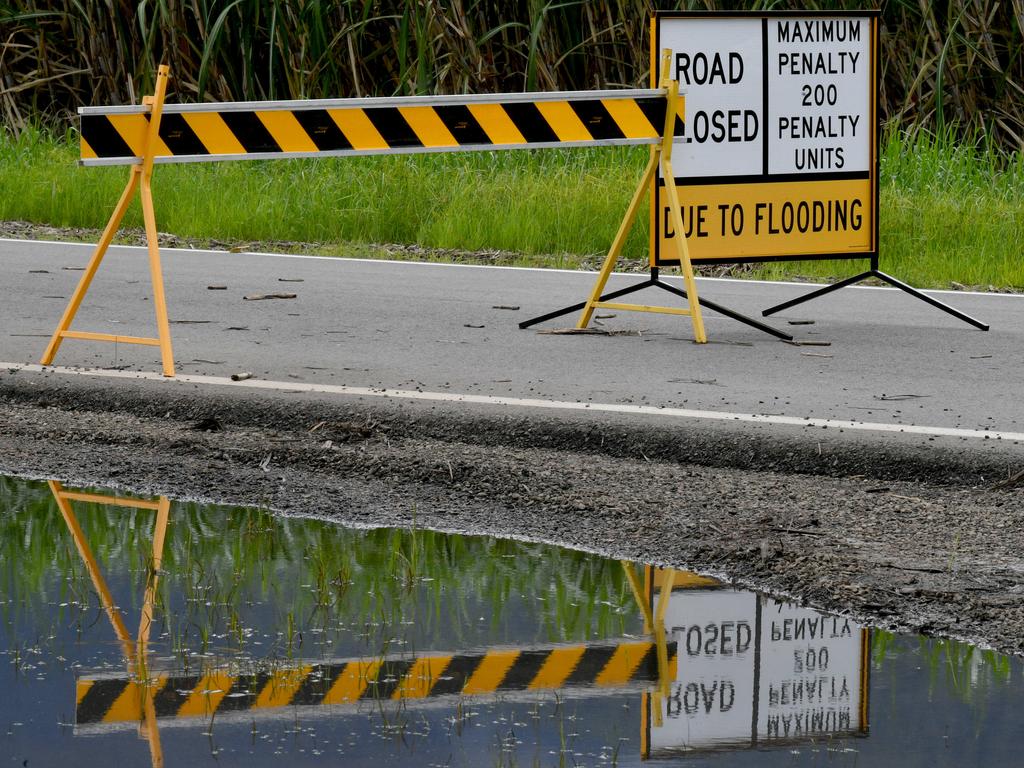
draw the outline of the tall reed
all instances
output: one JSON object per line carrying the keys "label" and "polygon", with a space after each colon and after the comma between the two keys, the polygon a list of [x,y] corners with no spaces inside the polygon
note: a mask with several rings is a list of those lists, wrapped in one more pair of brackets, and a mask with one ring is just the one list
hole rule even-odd
{"label": "tall reed", "polygon": [[[31,122],[61,120],[79,105],[133,103],[150,89],[157,62],[171,64],[176,98],[180,100],[233,100],[594,88],[643,85],[649,77],[648,20],[657,5],[651,0],[523,0],[515,4],[487,0],[117,0],[8,0],[0,5],[0,116],[15,133]],[[1024,0],[951,0],[939,4],[916,0],[892,0],[883,4],[881,116],[901,129],[941,131],[950,125],[1008,150],[1024,147]],[[692,1],[656,4],[662,8],[713,9],[728,7],[822,10],[864,7],[864,3],[816,0],[762,0],[737,4]]]}

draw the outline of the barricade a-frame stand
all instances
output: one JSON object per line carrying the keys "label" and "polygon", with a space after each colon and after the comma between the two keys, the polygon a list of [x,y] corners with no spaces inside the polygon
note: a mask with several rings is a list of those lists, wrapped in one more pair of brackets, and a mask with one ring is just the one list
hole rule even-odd
{"label": "barricade a-frame stand", "polygon": [[[686,237],[675,237],[676,251],[684,281],[685,290],[661,281],[658,267],[652,266],[647,280],[604,294],[605,286],[619,259],[624,242],[631,229],[644,197],[657,175],[660,164],[670,207],[671,222],[677,232],[684,232],[679,196],[671,161],[675,122],[679,97],[678,81],[670,78],[669,53],[666,49],[663,53],[661,88],[665,91],[667,100],[665,124],[660,143],[652,146],[649,161],[600,271],[590,296],[587,300],[519,323],[521,330],[582,309],[576,328],[583,329],[588,326],[595,310],[600,308],[691,316],[696,343],[706,343],[701,307],[707,308],[785,340],[792,340],[791,335],[698,296]],[[657,306],[623,303],[613,300],[649,287],[655,287],[687,300],[689,308]]]}
{"label": "barricade a-frame stand", "polygon": [[[174,377],[174,362],[164,288],[151,186],[152,172],[169,72],[168,65],[161,65],[158,70],[154,95],[145,97],[142,104],[151,107],[144,153],[139,162],[132,166],[128,182],[114,211],[47,347],[41,360],[41,365],[50,365],[64,339],[69,338],[97,341],[106,341],[159,347],[161,352],[163,376]],[[118,335],[70,330],[71,325],[130,204],[134,198],[139,191],[144,221],[158,337],[154,338]]]}
{"label": "barricade a-frame stand", "polygon": [[872,253],[869,270],[815,290],[806,294],[763,310],[762,315],[768,316],[870,278],[873,277],[901,290],[983,331],[988,331],[991,326],[962,312],[883,272],[879,268],[878,250]]}
{"label": "barricade a-frame stand", "polygon": [[[162,768],[164,761],[154,701],[158,683],[152,679],[148,669],[147,658],[159,576],[169,519],[170,501],[166,496],[151,500],[72,491],[67,491],[58,481],[49,481],[49,486],[112,627],[121,645],[130,676],[134,679],[128,693],[118,700],[118,705],[127,707],[139,723],[139,735],[148,741],[152,766]],[[145,509],[157,512],[153,531],[152,554],[147,570],[147,579],[137,637],[132,638],[71,505],[72,501],[96,503],[101,505]],[[79,697],[85,692],[79,689]]]}

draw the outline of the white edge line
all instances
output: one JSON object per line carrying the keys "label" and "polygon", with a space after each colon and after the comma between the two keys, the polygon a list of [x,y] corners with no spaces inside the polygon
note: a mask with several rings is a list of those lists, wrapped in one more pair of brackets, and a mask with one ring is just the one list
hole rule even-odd
{"label": "white edge line", "polygon": [[[209,254],[231,256],[254,256],[293,259],[320,260],[343,262],[347,261],[360,263],[408,265],[455,268],[504,270],[579,275],[595,275],[598,271],[557,268],[506,266],[427,261],[423,260],[381,259],[358,257],[274,253],[254,251],[230,251],[207,249],[162,247],[162,251],[183,254]],[[811,289],[828,285],[823,283],[712,277],[698,276],[697,281],[743,284],[790,286]],[[922,288],[925,293],[961,296],[1001,297],[1020,299],[1024,298],[1024,293],[962,291]],[[0,237],[0,243],[34,244],[84,247],[95,248],[95,243],[68,241],[34,240]],[[849,287],[864,290],[900,291],[893,287],[855,285]],[[144,246],[113,244],[110,249],[145,250]],[[642,273],[615,272],[616,275],[637,276]],[[674,275],[662,279],[675,279]]]}
{"label": "white edge line", "polygon": [[295,393],[315,393],[403,400],[476,404],[524,408],[597,412],[711,421],[723,421],[820,428],[833,428],[886,433],[899,433],[937,437],[953,437],[1024,442],[1024,433],[1003,431],[864,422],[845,420],[700,410],[629,404],[579,402],[422,391],[252,379],[236,382],[228,378],[189,374],[180,374],[173,378],[167,378],[158,373],[99,369],[82,369],[32,364],[0,362],[0,371],[17,372],[51,372],[55,374],[104,378],[154,381],[277,391]]}

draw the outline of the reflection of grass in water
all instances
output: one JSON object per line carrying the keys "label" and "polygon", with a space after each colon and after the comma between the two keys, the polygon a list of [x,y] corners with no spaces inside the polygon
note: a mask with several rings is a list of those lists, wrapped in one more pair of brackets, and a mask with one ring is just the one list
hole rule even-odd
{"label": "reflection of grass in water", "polygon": [[984,710],[992,687],[1010,684],[1012,676],[1012,663],[1009,656],[953,640],[920,636],[916,637],[901,637],[885,631],[874,630],[872,634],[872,665],[876,673],[884,672],[887,659],[912,652],[921,658],[923,668],[928,670],[929,698],[942,688],[963,703],[972,705],[978,718],[984,717]]}
{"label": "reflection of grass in water", "polygon": [[[451,536],[424,530],[349,530],[321,520],[277,517],[266,511],[174,503],[163,559],[158,615],[175,648],[206,651],[212,646],[247,646],[252,633],[244,616],[258,603],[273,607],[271,654],[309,655],[309,639],[343,627],[363,626],[368,654],[378,653],[382,642],[403,635],[403,622],[414,622],[421,637],[455,645],[479,636],[480,618],[476,598],[488,604],[487,626],[498,638],[517,617],[505,609],[518,599],[537,600],[535,642],[574,640],[622,634],[633,616],[632,599],[619,563],[554,547],[478,537]],[[52,602],[92,602],[92,587],[48,489],[43,484],[0,479],[0,591],[19,602],[3,606],[34,625],[51,621]],[[150,553],[153,513],[78,503],[73,506],[102,569],[113,585],[124,580],[126,569],[136,587],[129,596],[122,587],[116,596],[126,611],[137,612]]]}

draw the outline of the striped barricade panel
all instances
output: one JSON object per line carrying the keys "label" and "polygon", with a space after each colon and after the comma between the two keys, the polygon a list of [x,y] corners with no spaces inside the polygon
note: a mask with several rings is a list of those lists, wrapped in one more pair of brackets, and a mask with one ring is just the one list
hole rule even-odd
{"label": "striped barricade panel", "polygon": [[[164,105],[154,162],[189,162],[221,160],[555,147],[654,144],[661,141],[667,100],[660,89],[531,93],[476,96],[422,97]],[[138,163],[144,151],[149,116],[147,107],[89,107],[81,109],[81,162],[88,166]],[[681,113],[674,126],[677,134],[682,132]]]}
{"label": "striped barricade panel", "polygon": [[[497,649],[478,654],[426,655],[413,658],[365,659],[303,665],[272,671],[238,675],[215,670],[203,675],[174,676],[155,674],[148,687],[128,677],[79,678],[76,688],[76,726],[83,726],[141,721],[145,696],[152,695],[157,718],[178,718],[246,711],[251,714],[280,707],[351,704],[366,700],[409,700],[450,695],[477,695],[490,693],[586,687],[608,689],[658,681],[655,643],[642,641],[611,644],[575,645],[533,649]],[[675,643],[669,643],[669,655],[675,655]]]}

